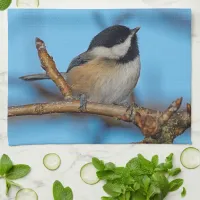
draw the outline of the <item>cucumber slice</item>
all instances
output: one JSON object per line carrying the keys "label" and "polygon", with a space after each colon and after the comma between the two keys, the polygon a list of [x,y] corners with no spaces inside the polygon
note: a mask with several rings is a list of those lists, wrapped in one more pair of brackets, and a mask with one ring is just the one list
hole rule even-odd
{"label": "cucumber slice", "polygon": [[88,163],[86,164],[81,168],[80,172],[80,176],[81,178],[86,184],[93,185],[99,182],[99,180],[96,174],[97,170],[96,169],[93,165],[92,163]]}
{"label": "cucumber slice", "polygon": [[200,151],[197,149],[193,147],[189,147],[185,149],[184,149],[182,153],[181,152],[180,160],[183,166],[188,169],[194,169],[198,167],[199,165],[200,167]]}
{"label": "cucumber slice", "polygon": [[33,190],[28,188],[24,188],[24,189],[19,190],[16,195],[15,200],[38,200],[38,196],[36,192]]}
{"label": "cucumber slice", "polygon": [[39,7],[39,0],[17,0],[16,3],[17,7]]}
{"label": "cucumber slice", "polygon": [[57,154],[53,153],[48,153],[50,154],[45,155],[43,159],[43,163],[46,168],[53,171],[54,170],[58,169],[59,168],[61,164],[61,160],[59,156]]}

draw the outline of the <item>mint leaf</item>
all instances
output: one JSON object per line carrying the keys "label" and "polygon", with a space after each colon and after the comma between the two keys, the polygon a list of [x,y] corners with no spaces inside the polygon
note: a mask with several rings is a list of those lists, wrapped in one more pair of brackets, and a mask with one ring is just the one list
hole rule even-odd
{"label": "mint leaf", "polygon": [[129,186],[131,185],[127,186],[126,187],[126,191],[129,192],[135,192],[135,191],[132,187],[134,186]]}
{"label": "mint leaf", "polygon": [[147,175],[151,175],[153,172],[153,164],[142,156],[143,155],[139,154],[138,157],[131,159],[126,165],[127,168],[131,170],[131,175],[134,176]]}
{"label": "mint leaf", "polygon": [[173,169],[169,171],[168,170],[168,174],[171,176],[175,176],[178,175],[181,171],[181,169],[180,168],[176,168],[174,169]]}
{"label": "mint leaf", "polygon": [[106,163],[105,166],[105,170],[114,170],[116,166],[115,165],[114,163],[110,162],[108,163]]}
{"label": "mint leaf", "polygon": [[152,200],[163,200],[162,195],[161,194],[157,194],[150,199]]}
{"label": "mint leaf", "polygon": [[13,165],[11,160],[8,155],[4,154],[3,154],[0,160],[0,175],[2,175],[2,176],[6,174],[11,169]]}
{"label": "mint leaf", "polygon": [[165,162],[164,164],[167,169],[172,169],[173,167],[172,160],[173,162],[173,153],[170,154],[170,155],[166,157]]}
{"label": "mint leaf", "polygon": [[165,197],[169,191],[169,184],[167,178],[161,173],[157,172],[153,174],[151,178],[152,184],[153,184],[159,188],[160,188],[161,192],[163,197]]}
{"label": "mint leaf", "polygon": [[125,186],[121,184],[113,183],[106,183],[103,187],[104,191],[109,195],[113,197],[117,197],[121,195],[125,190]]}
{"label": "mint leaf", "polygon": [[130,170],[128,168],[122,167],[116,167],[114,171],[118,176],[119,174],[122,178],[129,177],[130,177]]}
{"label": "mint leaf", "polygon": [[164,163],[165,168],[170,169],[174,168],[173,167],[172,161],[167,161],[169,162]]}
{"label": "mint leaf", "polygon": [[121,176],[112,171],[108,170],[104,170],[106,171],[99,171],[96,173],[98,178],[101,180],[114,180],[120,178]]}
{"label": "mint leaf", "polygon": [[141,164],[144,165],[151,167],[152,167],[152,163],[148,160],[141,154],[138,154],[138,158]]}
{"label": "mint leaf", "polygon": [[69,200],[73,200],[73,193],[70,187],[66,187],[65,189],[64,187],[64,190],[66,194],[66,198],[64,199]]}
{"label": "mint leaf", "polygon": [[160,163],[154,170],[156,172],[167,172],[168,170],[168,169],[164,163]]}
{"label": "mint leaf", "polygon": [[136,192],[132,193],[132,195],[131,200],[146,200],[146,197],[142,194],[139,192]]}
{"label": "mint leaf", "polygon": [[126,192],[125,195],[125,200],[130,200],[131,196],[131,192]]}
{"label": "mint leaf", "polygon": [[105,166],[103,161],[98,159],[99,158],[93,157],[92,159],[92,163],[97,170],[104,170]]}
{"label": "mint leaf", "polygon": [[20,179],[21,178],[25,176],[29,173],[31,169],[28,165],[18,164],[19,165],[14,165],[10,171],[6,174],[6,178],[12,180]]}
{"label": "mint leaf", "polygon": [[30,171],[30,167],[27,165],[13,165],[12,161],[11,160],[8,155],[5,154],[4,153],[0,159],[0,177],[4,178],[6,183],[6,195],[8,196],[11,186],[20,187],[18,188],[22,187],[18,184],[12,181],[13,180],[21,178],[27,175]]}
{"label": "mint leaf", "polygon": [[119,196],[118,199],[119,200],[130,200],[131,194],[130,192],[126,192],[126,193]]}
{"label": "mint leaf", "polygon": [[54,200],[73,200],[73,193],[71,189],[71,188],[68,187],[64,188],[64,187],[60,181],[56,180],[53,185],[53,194]]}
{"label": "mint leaf", "polygon": [[142,184],[142,182],[144,175],[139,175],[141,176],[133,176],[135,181],[137,181],[137,182]]}
{"label": "mint leaf", "polygon": [[126,164],[126,167],[133,171],[134,170],[139,170],[140,166],[140,163],[138,158],[137,157],[132,159]]}
{"label": "mint leaf", "polygon": [[169,191],[172,192],[178,190],[183,184],[184,180],[182,179],[176,179],[172,181],[169,183]]}
{"label": "mint leaf", "polygon": [[157,194],[160,194],[161,192],[161,191],[158,187],[153,184],[151,184],[148,190],[147,197],[147,199],[149,199],[153,197]]}
{"label": "mint leaf", "polygon": [[130,170],[128,168],[122,167],[116,167],[115,170],[114,170],[116,174],[123,176],[129,176],[130,174]]}
{"label": "mint leaf", "polygon": [[167,156],[165,160],[166,162],[174,160],[173,159],[173,155],[175,154],[172,153],[168,156]]}
{"label": "mint leaf", "polygon": [[133,188],[135,192],[136,191],[140,189],[140,184],[136,182],[133,184]]}
{"label": "mint leaf", "polygon": [[155,169],[157,167],[159,160],[159,159],[158,155],[154,155],[151,160],[152,163]]}
{"label": "mint leaf", "polygon": [[144,178],[142,179],[143,187],[146,194],[148,190],[150,185],[151,180],[150,179],[148,176],[144,176]]}
{"label": "mint leaf", "polygon": [[136,182],[134,178],[131,176],[124,178],[124,184],[128,185],[132,185]]}
{"label": "mint leaf", "polygon": [[138,154],[138,157],[140,164],[141,165],[143,170],[146,171],[147,174],[152,174],[154,169],[154,167],[151,161],[150,161],[145,158],[140,154]]}
{"label": "mint leaf", "polygon": [[186,196],[186,190],[184,186],[183,189],[181,193],[181,196],[184,197]]}
{"label": "mint leaf", "polygon": [[118,184],[119,183],[126,185],[131,185],[135,183],[135,181],[133,177],[131,176],[131,172],[129,168],[123,167],[116,167],[114,171],[116,175],[120,176],[118,180],[116,180]]}
{"label": "mint leaf", "polygon": [[65,190],[61,182],[57,180],[56,180],[53,185],[53,194],[54,200],[65,200],[66,199],[65,196]]}

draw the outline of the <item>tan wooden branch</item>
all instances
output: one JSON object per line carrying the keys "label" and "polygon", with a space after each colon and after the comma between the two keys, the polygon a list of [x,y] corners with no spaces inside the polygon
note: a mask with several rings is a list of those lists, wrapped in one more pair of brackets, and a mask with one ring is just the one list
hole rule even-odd
{"label": "tan wooden branch", "polygon": [[[116,120],[121,120],[135,124],[141,131],[145,137],[140,143],[173,143],[173,140],[191,126],[191,108],[190,104],[187,104],[187,109],[179,111],[182,101],[181,97],[170,104],[168,108],[164,112],[141,107],[135,104],[133,106],[133,114],[131,115],[129,110],[128,112],[126,107],[114,105],[107,105],[92,103],[88,103],[85,112],[86,113],[112,117],[116,118]],[[43,103],[33,104],[18,106],[13,106],[8,108],[8,117],[20,116],[25,115],[40,115],[56,113],[69,113],[80,112],[79,108],[80,102],[72,99],[72,92],[70,87],[59,72],[53,59],[48,53],[44,42],[38,38],[36,38],[36,46],[41,63],[42,66],[48,75],[57,86],[60,90],[64,98],[72,101],[62,101],[50,103]]]}
{"label": "tan wooden branch", "polygon": [[59,72],[56,67],[56,65],[53,59],[48,53],[46,49],[45,43],[40,39],[38,38],[36,38],[36,47],[38,51],[38,55],[41,63],[42,68],[46,71],[47,74],[60,90],[65,99],[72,99],[72,92],[70,87],[67,83],[63,77]]}

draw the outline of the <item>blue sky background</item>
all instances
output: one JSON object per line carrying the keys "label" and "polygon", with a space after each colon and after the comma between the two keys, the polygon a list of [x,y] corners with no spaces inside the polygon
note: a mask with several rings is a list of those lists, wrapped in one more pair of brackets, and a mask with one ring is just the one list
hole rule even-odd
{"label": "blue sky background", "polygon": [[[86,50],[92,38],[99,32],[108,26],[118,23],[134,28],[139,25],[141,28],[138,34],[142,68],[140,78],[137,86],[135,92],[137,103],[143,106],[155,109],[165,109],[174,100],[182,96],[183,98],[183,108],[186,104],[191,102],[191,11],[187,9],[164,9],[104,10],[53,10],[33,9],[29,10],[9,9],[8,13],[9,41],[9,79],[8,102],[9,106],[41,102],[53,101],[61,98],[58,90],[51,81],[39,81],[32,83],[24,82],[17,78],[21,76],[36,73],[42,73],[42,71],[35,46],[35,38],[38,37],[45,41],[48,51],[53,57],[60,71],[66,71],[69,63],[73,57]],[[9,145],[37,144],[82,143],[90,144],[97,143],[128,143],[140,141],[143,137],[139,130],[134,127],[130,128],[110,127],[108,128],[102,119],[96,116],[81,117],[68,114],[45,116],[32,116],[9,118],[8,123],[8,131]],[[191,143],[190,128],[181,136],[177,138],[174,143]],[[56,94],[54,97],[47,95],[47,93],[41,92],[41,87]]]}

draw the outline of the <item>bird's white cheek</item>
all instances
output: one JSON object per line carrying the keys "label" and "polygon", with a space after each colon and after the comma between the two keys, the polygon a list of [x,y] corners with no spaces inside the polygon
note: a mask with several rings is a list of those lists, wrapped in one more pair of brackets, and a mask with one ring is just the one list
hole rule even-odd
{"label": "bird's white cheek", "polygon": [[91,53],[92,55],[98,57],[102,57],[112,59],[117,59],[120,57],[116,54],[115,54],[113,50],[112,49],[112,48],[101,47],[97,47],[93,49]]}
{"label": "bird's white cheek", "polygon": [[129,48],[131,44],[131,36],[132,38],[131,34],[126,40],[124,43],[116,45],[113,47],[111,49],[113,56],[120,57],[118,58],[123,57],[124,57],[128,51]]}
{"label": "bird's white cheek", "polygon": [[128,47],[127,46],[122,44],[123,45],[120,45],[113,47],[111,53],[112,51],[113,56],[115,56],[119,58],[124,56],[127,52],[128,51]]}
{"label": "bird's white cheek", "polygon": [[131,40],[132,36],[131,34],[125,41],[124,43],[118,44],[110,48],[104,47],[95,47],[91,52],[92,55],[99,57],[103,57],[111,59],[119,59],[120,57],[124,57],[128,51],[129,48],[131,44]]}

